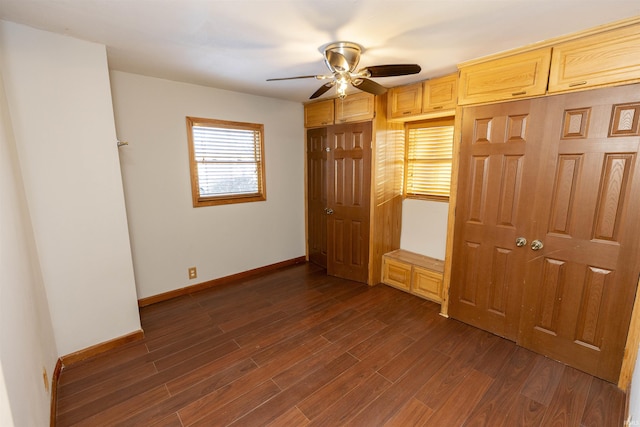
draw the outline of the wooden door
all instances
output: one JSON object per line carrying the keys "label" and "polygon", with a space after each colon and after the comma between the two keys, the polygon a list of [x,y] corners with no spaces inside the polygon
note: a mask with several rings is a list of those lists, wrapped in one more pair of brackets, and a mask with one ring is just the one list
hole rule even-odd
{"label": "wooden door", "polygon": [[328,257],[327,266],[328,274],[361,282],[367,282],[369,253],[371,162],[372,122],[357,123],[332,126],[328,128],[329,160],[329,172],[328,205],[329,211],[327,228],[328,246]]}
{"label": "wooden door", "polygon": [[527,249],[516,245],[517,238],[530,235],[533,194],[538,158],[543,141],[541,127],[534,124],[543,122],[544,110],[543,100],[528,100],[502,104],[465,108],[463,112],[462,133],[455,227],[449,313],[453,317],[512,340],[517,336]]}
{"label": "wooden door", "polygon": [[543,247],[537,251],[529,250],[519,344],[612,382],[617,382],[620,370],[640,268],[640,166],[638,162],[638,148],[640,141],[640,87],[638,85],[589,91],[551,97],[548,101],[545,138],[553,149],[551,161],[540,166],[533,233],[529,237],[542,241]]}
{"label": "wooden door", "polygon": [[327,159],[327,127],[307,130],[307,205],[308,249],[309,260],[327,269],[327,217],[326,210],[328,206],[327,195],[328,164]]}

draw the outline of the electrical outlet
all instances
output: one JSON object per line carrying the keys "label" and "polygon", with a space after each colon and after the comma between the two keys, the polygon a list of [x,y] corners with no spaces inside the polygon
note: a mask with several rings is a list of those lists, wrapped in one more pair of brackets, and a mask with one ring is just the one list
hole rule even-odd
{"label": "electrical outlet", "polygon": [[49,390],[49,382],[48,375],[47,371],[45,367],[42,368],[42,373],[45,390],[48,394]]}
{"label": "electrical outlet", "polygon": [[188,269],[188,273],[189,279],[193,279],[197,278],[197,271],[196,267],[191,267]]}

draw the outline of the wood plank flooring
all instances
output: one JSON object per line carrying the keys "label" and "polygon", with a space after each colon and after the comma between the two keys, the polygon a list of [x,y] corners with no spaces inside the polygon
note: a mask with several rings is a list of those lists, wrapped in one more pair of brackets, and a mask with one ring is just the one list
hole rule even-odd
{"label": "wood plank flooring", "polygon": [[438,315],[438,305],[383,285],[372,287],[328,276],[314,264],[301,264],[271,273],[141,308],[141,319],[146,338],[64,369],[59,377],[56,426],[344,426],[623,426],[625,396],[616,386],[539,355],[489,333]]}

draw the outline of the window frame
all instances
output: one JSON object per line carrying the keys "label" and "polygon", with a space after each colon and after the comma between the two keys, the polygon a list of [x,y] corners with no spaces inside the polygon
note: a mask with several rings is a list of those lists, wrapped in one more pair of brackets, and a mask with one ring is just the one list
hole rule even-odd
{"label": "window frame", "polygon": [[409,159],[410,147],[410,140],[409,135],[410,129],[438,127],[451,127],[454,132],[451,142],[451,157],[448,158],[451,169],[453,168],[453,149],[455,137],[455,117],[451,116],[439,118],[405,123],[405,138],[406,144],[404,162],[404,171],[403,194],[404,198],[433,201],[445,202],[449,202],[451,186],[451,176],[449,179],[449,187],[447,196],[425,193],[409,193],[407,190],[410,179],[409,174],[409,163],[415,160]]}
{"label": "window frame", "polygon": [[[193,207],[199,207],[251,202],[266,201],[266,179],[265,162],[264,139],[264,124],[241,122],[186,116],[190,172]],[[259,158],[257,165],[258,192],[247,194],[231,194],[220,196],[201,196],[199,182],[198,162],[195,157],[195,149],[193,137],[193,127],[195,126],[228,129],[250,130],[259,134],[259,142],[255,145],[259,152]]]}

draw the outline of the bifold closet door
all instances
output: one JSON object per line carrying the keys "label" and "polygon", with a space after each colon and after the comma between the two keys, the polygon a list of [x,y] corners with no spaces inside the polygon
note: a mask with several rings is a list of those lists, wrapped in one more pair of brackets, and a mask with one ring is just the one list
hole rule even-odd
{"label": "bifold closet door", "polygon": [[330,126],[327,135],[329,150],[328,155],[329,175],[327,229],[328,249],[327,274],[366,283],[368,278],[370,220],[371,159],[372,127],[371,121]]}
{"label": "bifold closet door", "polygon": [[502,104],[464,108],[455,226],[453,260],[449,312],[451,316],[514,341],[518,333],[527,249],[520,239],[530,234],[535,181],[541,145],[544,116],[544,106],[541,100],[529,100]]}
{"label": "bifold closet door", "polygon": [[327,213],[328,203],[327,199],[328,179],[327,128],[318,128],[307,130],[307,211],[308,247],[309,261],[326,268],[327,264]]}
{"label": "bifold closet door", "polygon": [[542,247],[528,255],[519,344],[609,381],[618,381],[640,270],[640,166],[637,161],[640,141],[640,85],[621,87],[587,91],[550,97],[548,101],[545,136],[553,150],[552,163],[541,165],[538,181],[535,222],[531,238],[541,241]]}
{"label": "bifold closet door", "polygon": [[[640,86],[633,85],[560,95],[532,100],[527,110],[522,102],[467,108],[463,112],[463,128],[451,289],[450,312],[453,317],[513,340],[518,344],[612,382],[618,381],[640,269],[640,168],[638,164],[640,137]],[[508,145],[514,134],[508,123],[521,122],[522,150],[493,152],[495,146]]]}

